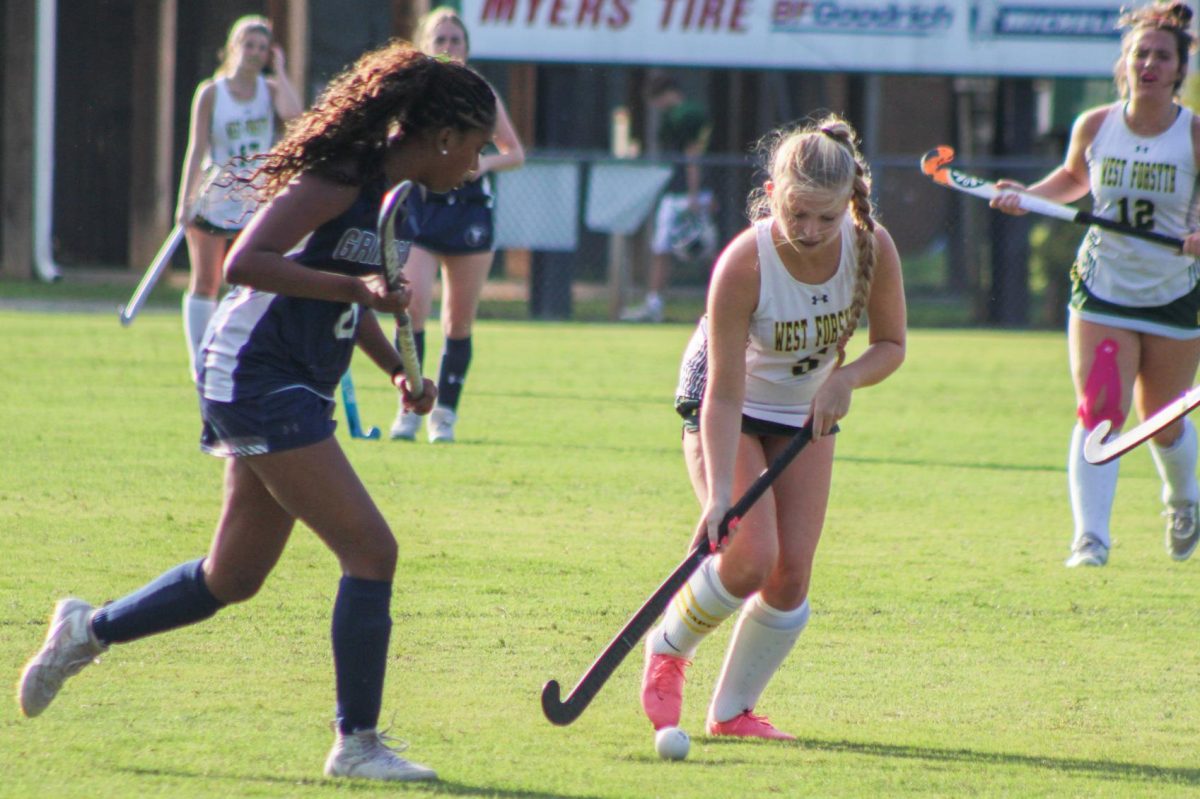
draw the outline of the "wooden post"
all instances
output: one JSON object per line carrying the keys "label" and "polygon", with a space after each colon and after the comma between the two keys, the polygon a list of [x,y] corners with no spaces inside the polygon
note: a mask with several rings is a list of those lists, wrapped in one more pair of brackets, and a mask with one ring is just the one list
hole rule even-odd
{"label": "wooden post", "polygon": [[35,84],[36,0],[8,0],[0,6],[5,14],[1,63],[3,68],[4,99],[2,143],[3,149],[3,172],[0,181],[0,275],[8,278],[31,279],[33,275],[33,203],[34,191],[33,168],[33,131]]}
{"label": "wooden post", "polygon": [[[537,76],[536,67],[532,64],[516,64],[509,67],[508,72],[509,87],[507,108],[515,131],[527,151],[533,147],[536,124],[536,96]],[[529,280],[532,270],[532,252],[525,249],[510,249],[505,252],[504,268],[506,276],[511,279]]]}
{"label": "wooden post", "polygon": [[303,104],[307,105],[312,100],[308,96],[309,87],[307,78],[309,47],[309,0],[267,0],[267,17],[271,20],[274,38],[284,49],[287,61],[288,78],[299,94]]}
{"label": "wooden post", "polygon": [[[618,320],[624,305],[626,287],[630,281],[628,257],[628,249],[629,237],[621,234],[610,234],[608,241],[608,315],[610,320]],[[637,150],[631,138],[631,119],[629,109],[622,106],[613,109],[611,120],[611,153],[617,158],[631,158],[637,156]]]}
{"label": "wooden post", "polygon": [[392,31],[395,36],[407,41],[412,42],[418,20],[431,9],[430,0],[392,0]]}
{"label": "wooden post", "polygon": [[176,58],[176,0],[138,0],[134,7],[134,19],[132,89],[132,113],[130,144],[132,149],[129,208],[129,268],[140,272],[149,264],[172,225],[175,196],[173,142],[174,81]]}

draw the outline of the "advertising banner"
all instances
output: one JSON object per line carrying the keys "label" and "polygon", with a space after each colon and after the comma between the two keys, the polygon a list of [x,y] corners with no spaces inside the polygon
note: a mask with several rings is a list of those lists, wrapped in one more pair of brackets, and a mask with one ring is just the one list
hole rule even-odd
{"label": "advertising banner", "polygon": [[1099,0],[751,0],[462,0],[464,19],[471,33],[471,58],[549,63],[576,63],[968,75],[1082,77],[1108,77],[1118,54],[1116,25],[1122,3]]}

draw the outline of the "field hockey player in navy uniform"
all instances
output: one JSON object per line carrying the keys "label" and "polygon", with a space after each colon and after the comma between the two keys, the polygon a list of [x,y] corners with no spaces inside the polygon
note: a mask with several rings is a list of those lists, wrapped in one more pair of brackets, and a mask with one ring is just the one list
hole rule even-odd
{"label": "field hockey player in navy uniform", "polygon": [[[407,290],[388,291],[381,274],[380,247],[399,244],[376,240],[376,218],[385,188],[406,178],[446,192],[477,168],[480,151],[493,136],[496,98],[486,82],[462,65],[429,57],[398,41],[366,55],[333,82],[312,110],[300,118],[257,171],[267,203],[235,243],[226,264],[226,277],[235,287],[223,300],[206,335],[198,378],[203,421],[202,448],[227,460],[223,509],[208,556],[175,567],[139,590],[98,609],[74,597],[58,602],[46,642],[22,673],[17,697],[26,716],[40,715],[69,678],[111,646],[207,619],[227,604],[250,599],[277,563],[297,519],[313,530],[336,555],[343,572],[333,609],[332,636],[336,690],[336,739],[325,766],[326,775],[387,780],[432,779],[434,771],[398,757],[378,730],[391,624],[389,609],[397,552],[397,541],[334,438],[333,394],[357,344],[402,391],[401,358],[373,313],[393,314],[407,307]],[[404,401],[416,413],[428,413],[437,392],[428,380],[421,402]]]}
{"label": "field hockey player in navy uniform", "polygon": [[238,191],[239,183],[233,176],[245,176],[254,170],[253,156],[268,151],[275,142],[275,117],[286,123],[302,112],[302,102],[287,77],[282,47],[273,43],[271,25],[265,17],[250,15],[239,19],[231,26],[222,54],[222,61],[213,78],[200,82],[192,101],[189,140],[185,156],[176,211],[176,222],[184,226],[191,268],[189,286],[183,300],[183,318],[191,371],[194,376],[199,345],[215,308],[222,281],[222,265],[230,242],[248,223],[255,208],[251,191]]}
{"label": "field hockey player in navy uniform", "polygon": [[[1200,167],[1200,119],[1177,101],[1193,43],[1190,8],[1185,3],[1152,3],[1125,14],[1119,22],[1125,31],[1114,73],[1121,100],[1083,112],[1075,121],[1064,163],[1028,189],[1010,180],[996,184],[1066,204],[1092,193],[1095,213],[1184,240],[1183,252],[1092,226],[1085,235],[1072,268],[1072,292],[1069,306],[1068,345],[1079,420],[1073,427],[1068,456],[1068,482],[1074,529],[1066,567],[1105,566],[1112,546],[1110,523],[1120,460],[1094,466],[1083,457],[1086,436],[1106,418],[1118,432],[1134,404],[1141,419],[1149,416],[1192,387],[1200,360],[1200,239],[1197,229],[1196,183]],[[1197,435],[1193,423],[1186,417],[1168,426],[1150,440],[1150,451],[1162,481],[1166,552],[1177,561],[1189,558],[1200,539],[1198,524]],[[994,208],[1019,215],[1017,192],[1008,192],[992,201]]]}
{"label": "field hockey player in navy uniform", "polygon": [[[804,425],[812,424],[812,439],[739,523],[716,557],[708,558],[682,588],[646,640],[642,705],[655,730],[679,725],[686,669],[703,639],[728,617],[739,614],[707,715],[707,733],[716,736],[792,739],[755,711],[760,696],[810,620],[809,587],[815,551],[822,532],[831,481],[836,423],[848,414],[853,391],[882,381],[900,367],[905,355],[906,313],[898,253],[888,232],[873,219],[868,172],[848,124],[835,116],[773,137],[767,163],[769,180],[750,197],[751,226],[726,246],[715,267],[705,316],[684,356],[676,405],[684,419],[683,448],[693,486],[703,509],[694,539],[718,543],[718,525],[733,503]],[[858,357],[845,361],[845,347],[864,311],[869,319],[868,344]]]}
{"label": "field hockey player in navy uniform", "polygon": [[[463,186],[450,192],[414,192],[409,202],[416,230],[415,242],[404,270],[414,296],[410,309],[419,360],[424,361],[425,329],[432,307],[433,285],[441,265],[442,283],[440,323],[444,339],[438,375],[439,399],[429,418],[429,441],[437,443],[454,442],[459,402],[472,356],[472,333],[481,293],[494,259],[494,216],[490,173],[518,168],[524,163],[524,150],[499,99],[494,144],[495,150],[481,157],[479,168]],[[467,63],[470,42],[464,22],[452,8],[435,8],[421,18],[414,40],[425,53]],[[416,440],[422,418],[400,407],[390,432],[393,439]]]}

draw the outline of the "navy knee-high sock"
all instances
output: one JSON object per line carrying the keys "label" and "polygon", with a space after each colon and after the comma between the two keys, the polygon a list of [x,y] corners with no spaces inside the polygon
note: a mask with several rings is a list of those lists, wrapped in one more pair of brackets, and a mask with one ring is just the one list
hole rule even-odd
{"label": "navy knee-high sock", "polygon": [[392,624],[389,611],[392,586],[391,581],[376,581],[345,576],[341,578],[334,606],[331,629],[336,680],[336,718],[339,731],[345,734],[376,728],[380,711],[390,633]]}
{"label": "navy knee-high sock", "polygon": [[[414,331],[413,335],[416,352],[419,361],[424,365],[425,355],[425,331]],[[398,335],[394,335],[394,343],[397,349],[400,349],[399,339]]]}
{"label": "navy knee-high sock", "polygon": [[446,339],[440,364],[437,405],[456,410],[472,355],[472,338],[470,336],[460,339]]}
{"label": "navy knee-high sock", "polygon": [[204,580],[201,558],[175,567],[136,591],[100,608],[93,616],[92,629],[102,643],[123,643],[204,620],[214,614],[225,605],[211,594]]}

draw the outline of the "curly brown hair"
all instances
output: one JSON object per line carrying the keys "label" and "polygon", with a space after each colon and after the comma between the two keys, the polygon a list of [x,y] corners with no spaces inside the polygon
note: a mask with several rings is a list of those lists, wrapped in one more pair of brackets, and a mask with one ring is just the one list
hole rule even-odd
{"label": "curly brown hair", "polygon": [[274,196],[294,177],[309,171],[351,185],[359,185],[382,172],[383,159],[389,144],[403,137],[419,137],[446,127],[461,131],[490,130],[496,122],[496,96],[489,84],[473,70],[447,59],[425,55],[407,42],[395,40],[360,57],[351,67],[333,79],[311,109],[289,124],[286,136],[269,153],[258,157],[254,181],[263,200]]}
{"label": "curly brown hair", "polygon": [[1121,53],[1114,66],[1114,79],[1119,95],[1123,98],[1127,97],[1129,89],[1124,68],[1126,58],[1136,33],[1143,30],[1159,30],[1171,34],[1175,40],[1177,54],[1182,74],[1175,84],[1175,92],[1179,91],[1183,82],[1183,74],[1188,65],[1190,52],[1194,51],[1196,43],[1190,29],[1193,11],[1186,3],[1159,1],[1134,9],[1124,9],[1116,28],[1125,30],[1121,42]]}

